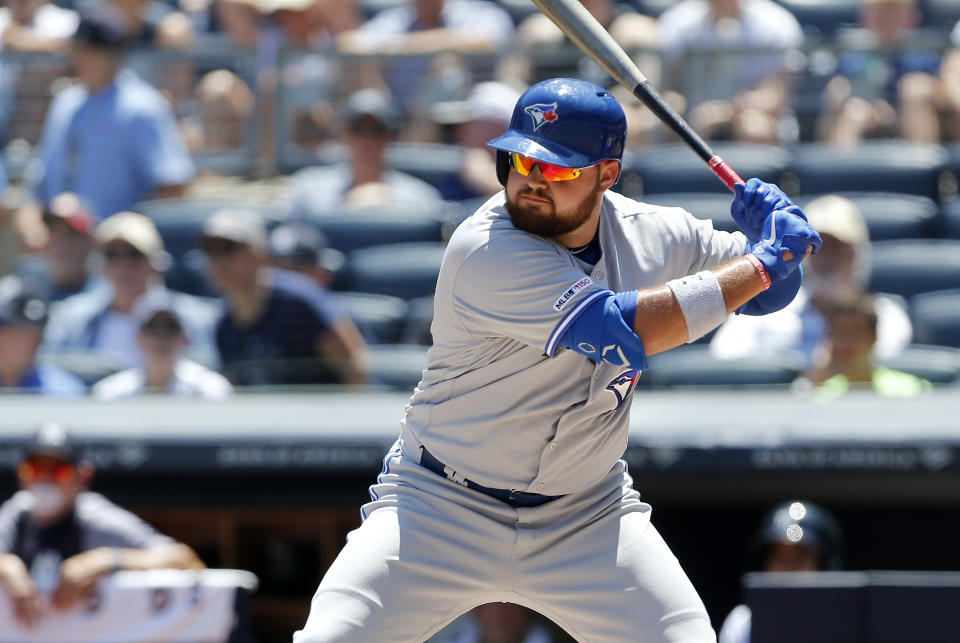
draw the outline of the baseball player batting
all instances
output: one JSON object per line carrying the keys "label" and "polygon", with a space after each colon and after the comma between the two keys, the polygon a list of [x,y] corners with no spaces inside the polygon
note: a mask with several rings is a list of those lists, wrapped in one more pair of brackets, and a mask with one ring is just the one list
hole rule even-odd
{"label": "baseball player batting", "polygon": [[776,186],[753,179],[736,186],[731,212],[743,232],[723,233],[681,209],[647,205],[608,191],[617,179],[626,136],[624,110],[606,90],[589,82],[560,78],[535,84],[519,97],[508,131],[488,144],[498,151],[498,175],[505,188],[464,221],[451,237],[438,278],[429,362],[401,420],[401,431],[361,512],[363,520],[318,586],[306,624],[294,636],[295,643],[343,641],[422,641],[474,606],[496,601],[517,603],[547,616],[577,640],[595,643],[713,642],[717,640],[700,597],[651,522],[651,507],[640,499],[624,461],[633,389],[648,356],[696,339],[720,324],[729,313],[763,314],[784,307],[794,296],[802,279],[798,268],[808,246],[819,249],[822,240],[800,211]]}

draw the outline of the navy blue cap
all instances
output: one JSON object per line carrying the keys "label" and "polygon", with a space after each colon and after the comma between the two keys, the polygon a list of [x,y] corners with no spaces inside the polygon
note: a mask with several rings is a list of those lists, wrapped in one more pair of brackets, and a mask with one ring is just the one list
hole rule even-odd
{"label": "navy blue cap", "polygon": [[31,438],[26,451],[27,457],[40,455],[53,457],[66,462],[75,463],[79,460],[80,451],[78,442],[61,423],[52,421],[41,423]]}
{"label": "navy blue cap", "polygon": [[329,247],[326,235],[316,227],[305,223],[285,223],[275,228],[271,233],[269,239],[269,247],[271,258],[302,265],[319,266],[334,273],[341,268],[344,262],[343,253]]}

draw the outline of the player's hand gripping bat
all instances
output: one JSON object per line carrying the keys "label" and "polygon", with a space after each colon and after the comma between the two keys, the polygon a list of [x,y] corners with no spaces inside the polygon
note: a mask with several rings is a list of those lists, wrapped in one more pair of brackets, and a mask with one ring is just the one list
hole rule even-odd
{"label": "player's hand gripping bat", "polygon": [[[732,191],[735,183],[742,183],[743,179],[718,155],[709,146],[663,98],[615,40],[578,0],[531,0],[535,5],[549,18],[586,54],[619,83],[628,89],[666,125],[688,145]],[[787,261],[792,260],[792,254],[786,249],[782,258]],[[812,250],[811,246],[807,251],[808,256]]]}

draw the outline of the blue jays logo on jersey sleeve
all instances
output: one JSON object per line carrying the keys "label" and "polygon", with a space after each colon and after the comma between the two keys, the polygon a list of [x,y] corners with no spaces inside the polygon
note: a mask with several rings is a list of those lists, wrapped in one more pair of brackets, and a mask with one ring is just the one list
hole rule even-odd
{"label": "blue jays logo on jersey sleeve", "polygon": [[524,108],[524,111],[530,115],[533,120],[535,131],[543,124],[556,121],[558,117],[557,111],[558,105],[557,101],[552,103],[541,103],[530,105]]}
{"label": "blue jays logo on jersey sleeve", "polygon": [[640,371],[636,369],[632,369],[623,372],[611,381],[605,389],[609,391],[617,398],[617,408],[619,408],[633,390],[639,375]]}

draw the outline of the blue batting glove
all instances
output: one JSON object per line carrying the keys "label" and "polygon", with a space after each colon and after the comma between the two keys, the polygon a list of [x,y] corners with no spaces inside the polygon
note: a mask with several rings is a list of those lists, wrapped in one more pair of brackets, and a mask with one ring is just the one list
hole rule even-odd
{"label": "blue batting glove", "polygon": [[751,178],[745,184],[741,183],[734,184],[734,197],[730,210],[732,217],[740,229],[746,236],[751,247],[760,241],[764,225],[771,213],[777,210],[791,210],[806,221],[806,217],[802,212],[779,187],[771,183],[767,183],[755,178]]}
{"label": "blue batting glove", "polygon": [[[792,208],[773,210],[767,217],[762,229],[762,237],[752,248],[752,254],[756,256],[766,269],[772,283],[785,279],[797,269],[810,247],[815,254],[823,244],[821,237],[802,215],[794,212]],[[789,259],[783,258],[786,250],[792,255]]]}

